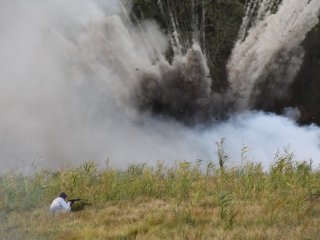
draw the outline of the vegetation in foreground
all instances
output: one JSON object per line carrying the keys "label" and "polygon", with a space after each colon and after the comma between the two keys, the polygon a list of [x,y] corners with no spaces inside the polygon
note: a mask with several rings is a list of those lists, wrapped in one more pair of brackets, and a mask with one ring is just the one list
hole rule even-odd
{"label": "vegetation in foreground", "polygon": [[[132,165],[125,170],[114,170],[107,166],[101,171],[93,162],[89,162],[76,169],[66,169],[53,172],[39,171],[29,176],[23,176],[16,173],[8,173],[0,177],[0,239],[171,239],[319,239],[320,209],[320,171],[312,168],[310,163],[302,163],[294,162],[292,154],[277,155],[275,162],[266,173],[259,164],[246,163],[236,168],[225,168],[224,164],[227,158],[222,148],[218,148],[218,166],[200,161],[195,163],[181,162],[170,168],[160,163],[153,168],[144,164]],[[75,212],[53,216],[48,213],[48,208],[52,200],[61,190],[66,191],[70,197],[80,197],[87,200],[75,206]]]}

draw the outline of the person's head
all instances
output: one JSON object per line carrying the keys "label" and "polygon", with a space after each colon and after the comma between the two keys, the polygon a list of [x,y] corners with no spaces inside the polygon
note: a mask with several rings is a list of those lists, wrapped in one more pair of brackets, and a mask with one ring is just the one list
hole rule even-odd
{"label": "person's head", "polygon": [[64,192],[60,192],[62,193],[59,193],[58,197],[60,197],[64,199],[68,198],[67,197],[67,194]]}

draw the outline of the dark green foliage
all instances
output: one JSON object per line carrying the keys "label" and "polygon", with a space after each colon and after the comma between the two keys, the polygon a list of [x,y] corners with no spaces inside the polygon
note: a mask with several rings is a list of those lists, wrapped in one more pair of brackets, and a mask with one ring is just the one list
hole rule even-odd
{"label": "dark green foliage", "polygon": [[320,113],[319,109],[320,97],[320,35],[320,22],[313,30],[309,32],[303,44],[306,53],[305,54],[304,61],[296,80],[292,87],[291,92],[288,98],[288,104],[293,105],[299,106],[302,113],[301,123],[308,123],[312,122],[320,124]]}

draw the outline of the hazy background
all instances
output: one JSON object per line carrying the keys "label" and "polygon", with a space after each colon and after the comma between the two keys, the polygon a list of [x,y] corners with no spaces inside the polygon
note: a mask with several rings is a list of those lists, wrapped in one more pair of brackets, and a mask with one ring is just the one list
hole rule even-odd
{"label": "hazy background", "polygon": [[[276,152],[285,148],[293,151],[299,160],[308,160],[312,158],[316,166],[320,163],[319,135],[320,131],[317,126],[298,127],[291,118],[260,112],[240,112],[233,114],[225,121],[191,127],[172,119],[143,112],[135,105],[133,94],[141,85],[142,76],[149,75],[161,80],[166,72],[180,66],[186,61],[185,56],[181,56],[171,66],[164,58],[169,39],[159,28],[154,21],[142,22],[140,26],[134,26],[126,17],[131,5],[124,3],[121,7],[117,0],[98,1],[82,0],[5,0],[0,3],[0,173],[12,169],[27,169],[34,161],[39,163],[40,168],[58,168],[77,165],[93,159],[102,167],[108,158],[111,166],[120,168],[132,163],[146,162],[152,164],[158,161],[171,164],[178,160],[194,161],[200,159],[205,161],[216,160],[216,142],[226,137],[225,145],[232,164],[240,164],[241,148],[246,145],[252,149],[248,154],[251,160],[269,166]],[[176,99],[170,99],[173,105]]]}

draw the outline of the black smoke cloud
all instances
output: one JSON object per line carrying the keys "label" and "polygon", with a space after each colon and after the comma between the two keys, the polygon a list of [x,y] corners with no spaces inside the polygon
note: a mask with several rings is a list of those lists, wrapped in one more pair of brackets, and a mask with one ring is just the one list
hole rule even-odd
{"label": "black smoke cloud", "polygon": [[207,68],[204,57],[199,46],[195,44],[187,53],[185,57],[176,58],[171,65],[168,63],[161,63],[159,67],[159,74],[154,74],[146,72],[142,72],[139,76],[140,81],[135,90],[134,100],[138,109],[144,112],[149,112],[155,115],[159,115],[163,117],[170,117],[188,125],[194,125],[207,122],[212,122],[213,119],[221,118],[227,111],[224,105],[222,95],[212,92],[210,74]]}

